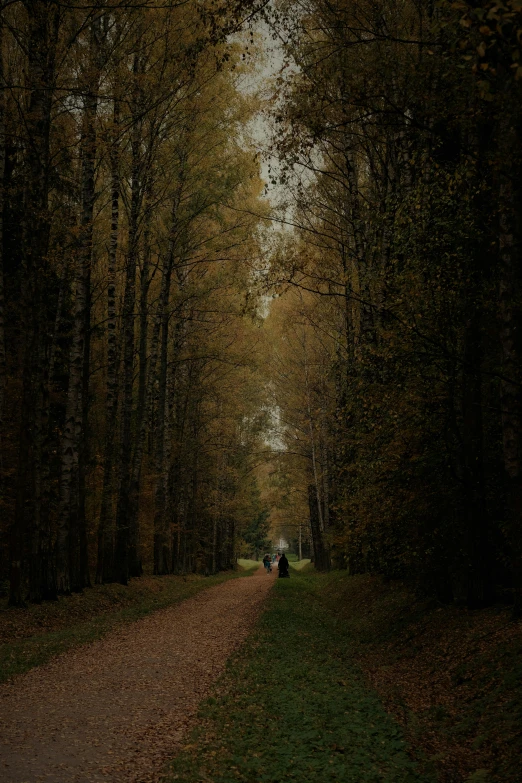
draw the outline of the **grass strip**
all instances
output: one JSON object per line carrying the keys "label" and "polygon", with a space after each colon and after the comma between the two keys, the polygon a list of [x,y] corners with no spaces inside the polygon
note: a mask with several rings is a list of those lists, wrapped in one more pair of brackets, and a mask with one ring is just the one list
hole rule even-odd
{"label": "grass strip", "polygon": [[230,661],[225,675],[218,683],[214,696],[205,702],[200,712],[201,719],[185,747],[171,764],[166,780],[184,783],[237,783],[292,781],[323,783],[419,783],[434,780],[423,775],[408,754],[400,728],[386,712],[375,693],[365,685],[357,668],[348,658],[345,632],[333,613],[326,610],[316,595],[317,577],[312,573],[293,572],[290,580],[277,580],[265,611],[248,641]]}
{"label": "grass strip", "polygon": [[305,569],[311,562],[311,560],[309,559],[303,559],[299,561],[290,561],[290,567],[298,571]]}
{"label": "grass strip", "polygon": [[[120,625],[134,622],[142,617],[182,601],[203,590],[233,578],[251,575],[254,569],[243,569],[237,572],[224,572],[211,577],[195,576],[170,576],[144,579],[140,586],[140,580],[132,580],[129,588],[123,588],[119,585],[107,585],[87,591],[83,594],[60,599],[61,606],[49,604],[21,609],[4,610],[3,614],[12,619],[13,629],[16,634],[16,619],[25,619],[24,614],[33,612],[40,620],[43,612],[53,615],[60,614],[59,623],[66,626],[0,644],[0,683],[47,662],[54,657],[74,647],[99,639]],[[131,603],[107,611],[97,612],[97,597],[102,606],[106,606],[108,594],[119,601]],[[78,621],[73,614],[83,602],[86,606],[82,606],[82,615],[86,610],[92,612],[92,616]],[[54,615],[49,622],[59,622]],[[152,581],[154,589],[148,587]]]}
{"label": "grass strip", "polygon": [[441,783],[464,781],[468,783],[517,783],[521,782],[522,733],[522,623],[510,621],[510,607],[500,604],[473,611],[454,605],[443,605],[425,596],[415,595],[401,582],[387,583],[379,576],[363,575],[352,576],[339,571],[317,576],[318,594],[328,609],[334,611],[348,634],[352,653],[390,711],[396,715],[411,743],[422,756],[424,764],[436,770]]}
{"label": "grass strip", "polygon": [[237,562],[239,566],[247,570],[251,570],[258,569],[263,565],[262,560],[257,561],[252,559],[245,559],[239,558]]}

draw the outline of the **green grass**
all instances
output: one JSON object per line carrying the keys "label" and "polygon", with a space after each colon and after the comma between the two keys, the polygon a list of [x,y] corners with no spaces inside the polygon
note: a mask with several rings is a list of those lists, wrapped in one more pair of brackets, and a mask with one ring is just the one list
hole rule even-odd
{"label": "green grass", "polygon": [[237,562],[239,566],[243,569],[247,571],[258,569],[262,564],[261,560],[258,561],[250,559],[245,559],[239,558]]}
{"label": "green grass", "polygon": [[352,654],[368,677],[375,681],[383,700],[398,717],[424,766],[439,774],[441,781],[474,781],[484,783],[519,783],[522,750],[522,624],[510,622],[510,608],[504,604],[473,611],[455,606],[444,606],[422,595],[416,595],[400,582],[388,583],[376,576],[365,575],[349,576],[345,570],[317,575],[316,582],[321,600],[345,628]]}
{"label": "green grass", "polygon": [[[12,627],[12,635],[26,637],[0,644],[0,682],[47,662],[55,656],[79,645],[99,639],[118,626],[133,622],[151,613],[186,599],[203,590],[232,578],[251,575],[252,570],[242,568],[237,572],[227,572],[209,577],[190,576],[185,578],[174,576],[132,580],[128,587],[117,585],[106,585],[87,590],[83,594],[70,596],[55,603],[48,603],[23,609],[4,609],[0,616],[3,623]],[[33,617],[33,625],[43,624],[57,627],[52,630],[28,635],[24,628]],[[111,601],[114,605],[107,609]]]}
{"label": "green grass", "polygon": [[299,571],[303,569],[312,562],[311,561],[310,559],[303,559],[300,561],[290,561],[290,566],[294,569]]}
{"label": "green grass", "polygon": [[213,697],[207,700],[200,712],[201,720],[185,747],[172,763],[167,779],[184,783],[236,783],[292,781],[322,783],[418,783],[434,780],[421,775],[406,751],[400,728],[386,712],[374,692],[365,685],[358,670],[346,655],[347,641],[343,627],[318,599],[317,587],[321,582],[314,573],[293,572],[290,580],[277,580],[266,609],[247,643],[229,663],[227,672],[218,684]]}

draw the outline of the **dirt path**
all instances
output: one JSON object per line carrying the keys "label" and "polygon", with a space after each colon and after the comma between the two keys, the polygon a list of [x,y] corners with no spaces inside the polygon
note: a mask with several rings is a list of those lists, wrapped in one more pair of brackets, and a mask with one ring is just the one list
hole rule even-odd
{"label": "dirt path", "polygon": [[231,580],[202,592],[192,598],[111,633],[103,639],[69,652],[11,682],[0,686],[0,780],[4,783],[89,783],[94,780],[109,783],[153,783],[159,779],[165,762],[174,755],[200,702],[224,667],[227,658],[245,639],[275,578],[261,569],[254,576]]}

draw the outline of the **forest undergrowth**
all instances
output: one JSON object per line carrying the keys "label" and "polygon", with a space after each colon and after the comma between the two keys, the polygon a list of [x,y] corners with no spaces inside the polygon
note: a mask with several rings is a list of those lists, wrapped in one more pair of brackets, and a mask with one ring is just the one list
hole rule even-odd
{"label": "forest undergrowth", "polygon": [[175,759],[168,781],[198,782],[306,780],[323,781],[438,781],[442,783],[515,783],[519,778],[521,698],[520,678],[522,642],[519,624],[509,622],[509,611],[502,606],[474,612],[415,598],[403,585],[368,576],[349,576],[343,570],[320,575],[309,567],[278,583],[267,608],[247,646],[230,663],[228,671],[200,712],[200,723],[182,753]]}
{"label": "forest undergrowth", "polygon": [[418,763],[409,757],[400,726],[385,711],[375,692],[367,686],[358,667],[351,659],[347,627],[321,601],[318,591],[326,582],[306,569],[300,572],[293,569],[291,579],[278,581],[255,631],[241,650],[230,660],[227,671],[201,710],[197,728],[171,766],[168,780],[192,783],[211,780],[215,783],[297,780],[320,783],[324,781],[410,783],[436,780],[432,775],[420,773]]}
{"label": "forest undergrowth", "polygon": [[47,662],[55,656],[73,647],[99,639],[119,625],[133,622],[151,613],[189,598],[202,590],[219,584],[231,578],[251,575],[259,563],[250,566],[240,565],[237,571],[223,572],[214,576],[206,577],[196,575],[178,576],[174,575],[158,577],[148,576],[131,580],[127,586],[116,584],[99,585],[83,592],[61,597],[57,601],[30,605],[26,608],[7,608],[7,598],[0,605],[0,682]]}
{"label": "forest undergrowth", "polygon": [[515,783],[520,780],[519,762],[522,751],[522,740],[519,729],[522,717],[522,625],[511,621],[509,608],[501,605],[473,611],[453,605],[447,606],[433,600],[417,598],[400,583],[386,582],[380,577],[364,575],[349,577],[344,571],[314,576],[315,590],[329,609],[336,612],[349,639],[350,651],[385,704],[404,727],[408,742],[428,760],[442,783],[455,783],[459,781]]}

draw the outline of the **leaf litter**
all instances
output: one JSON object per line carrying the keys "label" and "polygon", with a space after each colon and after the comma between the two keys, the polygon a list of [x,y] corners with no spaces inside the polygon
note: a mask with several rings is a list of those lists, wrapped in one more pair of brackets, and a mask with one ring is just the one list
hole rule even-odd
{"label": "leaf litter", "polygon": [[178,750],[195,718],[198,706],[224,668],[228,658],[242,643],[250,630],[274,581],[261,570],[250,577],[231,580],[202,592],[180,604],[156,612],[130,625],[118,628],[100,640],[64,653],[50,662],[0,686],[0,779],[5,783],[154,783],[160,780],[166,763]]}

